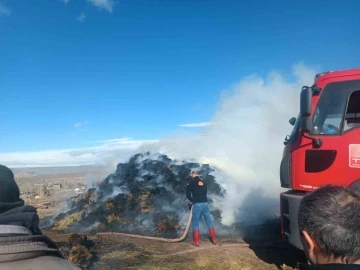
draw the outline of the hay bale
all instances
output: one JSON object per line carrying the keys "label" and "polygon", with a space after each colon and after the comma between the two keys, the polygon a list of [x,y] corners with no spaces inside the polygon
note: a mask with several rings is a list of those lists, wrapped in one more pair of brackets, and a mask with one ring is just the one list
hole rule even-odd
{"label": "hay bale", "polygon": [[69,254],[68,260],[78,266],[83,269],[87,269],[91,262],[92,257],[93,259],[93,255],[85,246],[81,245],[75,245],[70,249]]}
{"label": "hay bale", "polygon": [[81,218],[83,211],[79,211],[67,216],[62,219],[59,219],[54,222],[53,230],[63,230],[67,229],[72,225],[78,223],[81,219]]}
{"label": "hay bale", "polygon": [[111,201],[108,201],[105,203],[106,207],[110,209],[115,207],[114,201],[113,200],[109,200]]}
{"label": "hay bale", "polygon": [[107,220],[109,223],[117,221],[118,222],[122,219],[114,214],[111,214],[107,216]]}
{"label": "hay bale", "polygon": [[[145,153],[134,155],[127,163],[119,163],[115,172],[96,184],[96,188],[90,189],[77,201],[72,202],[66,215],[59,216],[60,222],[55,223],[55,229],[76,232],[80,227],[82,231],[89,231],[93,232],[106,230],[123,231],[136,231],[140,233],[155,235],[160,235],[164,237],[175,237],[179,235],[179,230],[186,225],[182,215],[187,209],[185,202],[185,190],[191,170],[196,169],[204,176],[208,186],[209,193],[223,198],[225,191],[215,182],[215,177],[209,174],[213,171],[210,166],[191,162],[179,162],[171,159],[164,155]],[[216,215],[215,222],[221,220],[221,212],[215,210]],[[215,204],[211,200],[210,205]]]}
{"label": "hay bale", "polygon": [[68,236],[68,241],[63,243],[58,246],[60,250],[66,259],[83,269],[88,269],[88,268],[92,261],[94,256],[93,252],[91,250],[95,243],[94,241],[88,240],[87,235],[77,234],[79,233],[75,233]]}

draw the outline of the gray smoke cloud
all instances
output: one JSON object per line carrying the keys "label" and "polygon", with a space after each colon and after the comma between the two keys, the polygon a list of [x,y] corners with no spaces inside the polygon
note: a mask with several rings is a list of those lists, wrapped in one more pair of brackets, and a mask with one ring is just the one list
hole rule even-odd
{"label": "gray smoke cloud", "polygon": [[184,133],[173,135],[154,144],[140,147],[140,151],[160,152],[168,155],[172,158],[183,160],[194,159],[201,163],[208,163],[221,170],[214,173],[218,183],[222,185],[227,191],[226,199],[217,202],[217,206],[222,210],[222,224],[229,225],[244,220],[258,222],[264,219],[278,211],[278,198],[281,191],[279,177],[279,169],[283,148],[284,137],[291,132],[292,126],[287,122],[290,118],[298,115],[300,90],[303,85],[312,85],[316,70],[300,63],[293,66],[292,71],[293,79],[287,80],[279,72],[271,71],[265,79],[254,74],[246,77],[225,91],[210,122],[199,134],[195,135]]}

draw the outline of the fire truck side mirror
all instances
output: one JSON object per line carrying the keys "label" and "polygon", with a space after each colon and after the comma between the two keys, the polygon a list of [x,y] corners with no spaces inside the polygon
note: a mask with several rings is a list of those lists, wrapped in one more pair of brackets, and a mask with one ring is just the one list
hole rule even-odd
{"label": "fire truck side mirror", "polygon": [[305,117],[304,116],[301,120],[301,128],[302,132],[310,132],[311,130],[311,120],[309,116]]}
{"label": "fire truck side mirror", "polygon": [[307,117],[311,115],[311,104],[312,90],[310,87],[304,86],[301,91],[300,98],[300,111],[301,117]]}
{"label": "fire truck side mirror", "polygon": [[297,118],[293,117],[289,119],[289,123],[293,126],[295,125],[296,119]]}
{"label": "fire truck side mirror", "polygon": [[311,105],[312,91],[311,87],[304,86],[301,91],[300,98],[300,108],[301,124],[301,128],[303,132],[310,132],[311,128],[311,121],[310,117],[311,113]]}

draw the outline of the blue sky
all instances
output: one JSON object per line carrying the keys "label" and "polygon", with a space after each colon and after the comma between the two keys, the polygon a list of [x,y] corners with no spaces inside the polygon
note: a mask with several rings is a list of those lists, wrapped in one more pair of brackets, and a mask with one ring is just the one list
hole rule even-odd
{"label": "blue sky", "polygon": [[360,52],[359,17],[360,1],[202,1],[138,0],[134,1],[88,0],[40,0],[36,1],[0,0],[0,119],[0,153],[29,152],[59,149],[75,149],[106,140],[126,137],[136,140],[159,139],[179,129],[191,130],[179,124],[202,123],[211,120],[222,92],[244,77],[254,73],[264,76],[272,70],[279,70],[286,78],[291,76],[291,66],[299,62],[324,70],[351,68],[359,66]]}

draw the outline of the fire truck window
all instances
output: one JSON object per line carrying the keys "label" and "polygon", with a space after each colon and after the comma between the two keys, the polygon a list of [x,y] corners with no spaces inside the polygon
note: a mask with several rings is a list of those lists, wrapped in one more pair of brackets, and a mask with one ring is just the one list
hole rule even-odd
{"label": "fire truck window", "polygon": [[333,88],[325,89],[322,98],[320,99],[313,118],[313,128],[311,133],[314,134],[335,135],[340,134],[340,129],[344,111],[346,105],[347,95],[346,91],[339,91],[339,89]]}
{"label": "fire truck window", "polygon": [[353,92],[350,96],[344,121],[344,132],[353,128],[360,127],[360,90]]}
{"label": "fire truck window", "polygon": [[312,129],[311,134],[318,135],[338,135],[342,132],[341,127],[343,122],[344,131],[359,127],[360,121],[360,80],[354,80],[348,81],[330,83],[324,87],[321,94],[314,114],[312,118]]}

